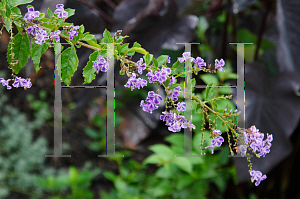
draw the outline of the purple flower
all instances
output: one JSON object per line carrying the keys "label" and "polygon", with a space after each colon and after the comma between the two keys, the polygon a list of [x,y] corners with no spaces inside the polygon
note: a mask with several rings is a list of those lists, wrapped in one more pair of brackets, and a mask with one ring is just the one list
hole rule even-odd
{"label": "purple flower", "polygon": [[74,37],[75,36],[79,35],[78,34],[78,33],[79,32],[75,31],[79,29],[79,26],[75,26],[71,25],[70,27],[69,25],[69,30],[66,32],[69,34],[70,38],[71,41]]}
{"label": "purple flower", "polygon": [[124,87],[126,87],[130,88],[130,86],[132,91],[135,87],[136,88],[140,89],[141,86],[142,88],[147,85],[147,81],[143,79],[140,78],[136,79],[136,75],[137,74],[133,73],[131,78],[128,79],[128,81]]}
{"label": "purple flower", "polygon": [[148,77],[149,81],[149,83],[154,83],[152,82],[157,81],[157,76],[154,75],[151,69],[150,72],[149,72],[145,75]]}
{"label": "purple flower", "polygon": [[193,59],[194,67],[196,66],[196,68],[201,68],[206,66],[206,64],[202,58],[200,57],[195,58],[197,59]]}
{"label": "purple flower", "polygon": [[180,63],[187,61],[189,59],[191,59],[191,61],[195,61],[193,60],[195,59],[190,56],[190,52],[184,52],[183,55],[183,57],[179,57],[178,59]]}
{"label": "purple flower", "polygon": [[140,107],[143,107],[143,111],[148,112],[152,114],[152,111],[158,108],[159,107],[155,105],[161,103],[159,102],[164,100],[163,99],[159,94],[152,92],[154,91],[149,91],[147,96],[146,101],[148,104],[145,103],[143,99],[142,102],[141,100]]}
{"label": "purple flower", "polygon": [[169,57],[168,56],[167,63],[171,63],[171,58]]}
{"label": "purple flower", "polygon": [[49,36],[47,36],[47,32],[41,28],[36,25],[32,25],[34,26],[30,26],[26,29],[28,33],[29,33],[37,40],[34,42],[40,45],[43,43],[45,43],[49,38]]}
{"label": "purple flower", "polygon": [[32,85],[30,81],[30,78],[29,78],[25,80],[24,79],[23,85],[25,89],[30,88]]}
{"label": "purple flower", "polygon": [[50,34],[50,38],[53,39],[55,39],[56,42],[59,42],[60,40],[60,36],[58,35],[62,32],[59,30],[57,30],[55,31]]}
{"label": "purple flower", "polygon": [[252,170],[251,169],[250,174],[252,177],[251,179],[253,183],[254,180],[258,181],[254,184],[257,186],[259,185],[261,181],[266,179],[268,177],[265,175],[262,176],[262,173],[259,171]]}
{"label": "purple flower", "polygon": [[184,122],[182,125],[182,128],[189,128],[190,130],[191,132],[191,130],[196,128],[195,127],[191,122],[193,121],[191,120],[187,123],[188,122]]}
{"label": "purple flower", "polygon": [[64,10],[64,5],[62,4],[57,4],[56,7],[57,8],[54,12],[54,14],[58,14],[58,18],[63,18],[63,19],[67,18],[68,14],[68,12]]}
{"label": "purple flower", "polygon": [[1,82],[3,86],[7,86],[7,88],[9,91],[12,87],[9,85],[9,82],[11,79],[6,80],[2,78],[0,78],[0,84]]}
{"label": "purple flower", "polygon": [[177,110],[180,111],[185,111],[186,109],[186,103],[184,102],[178,102],[177,106]]}
{"label": "purple flower", "polygon": [[19,87],[23,87],[25,83],[25,79],[24,79],[20,77],[17,77],[16,75],[15,81],[12,85],[17,88]]}
{"label": "purple flower", "polygon": [[177,87],[173,89],[168,89],[168,91],[170,94],[169,98],[170,98],[175,101],[179,100],[178,99],[178,97],[181,91],[180,92],[181,88],[179,85],[178,87]]}
{"label": "purple flower", "polygon": [[221,67],[225,65],[225,62],[222,58],[219,62],[216,58],[215,63],[215,69],[220,71],[225,72],[225,70]]}
{"label": "purple flower", "polygon": [[221,135],[223,133],[219,130],[213,130],[213,133],[216,134]]}
{"label": "purple flower", "polygon": [[143,58],[139,58],[141,59],[137,62],[138,73],[141,74],[142,74],[142,71],[146,69],[146,65],[147,64],[143,63]]}
{"label": "purple flower", "polygon": [[28,11],[25,15],[23,19],[24,22],[29,21],[35,19],[35,17],[38,17],[40,13],[39,11],[34,11],[34,8],[33,7],[29,7],[28,10]]}
{"label": "purple flower", "polygon": [[105,58],[100,55],[99,55],[97,60],[96,61],[92,61],[93,63],[93,67],[98,71],[107,72],[109,65]]}
{"label": "purple flower", "polygon": [[247,146],[243,145],[239,145],[237,148],[237,152],[240,152],[242,157],[244,157],[246,154],[247,150]]}

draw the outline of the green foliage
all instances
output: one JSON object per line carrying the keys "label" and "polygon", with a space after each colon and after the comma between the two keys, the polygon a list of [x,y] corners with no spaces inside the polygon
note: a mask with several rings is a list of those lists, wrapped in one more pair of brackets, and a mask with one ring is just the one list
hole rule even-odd
{"label": "green foliage", "polygon": [[[14,36],[13,41],[13,46],[11,47],[11,43],[9,44],[7,52],[7,60],[8,62],[12,67],[16,75],[17,74],[18,74],[20,70],[20,69],[24,67],[28,61],[29,56],[30,58],[31,52],[29,39],[27,34],[21,34],[21,32],[18,33],[18,34]],[[13,60],[18,60],[16,65],[11,65],[12,61],[11,57],[12,52],[13,52],[14,53]],[[11,52],[11,48],[14,50]]]}
{"label": "green foliage", "polygon": [[45,53],[48,48],[48,44],[47,43],[43,43],[42,45],[37,44],[33,42],[32,47],[32,59],[34,64],[35,70],[37,73],[40,69],[39,65],[41,57],[44,53]]}
{"label": "green foliage", "polygon": [[[29,122],[26,118],[25,114],[21,113],[16,109],[5,103],[7,100],[7,95],[0,95],[0,137],[1,141],[0,148],[0,198],[3,198],[11,193],[11,191],[22,193],[26,195],[34,195],[40,197],[42,193],[35,181],[38,172],[44,171],[44,157],[48,150],[46,146],[46,139],[41,137],[33,141],[33,130],[39,128],[43,122],[40,117],[40,121]],[[1,93],[5,89],[1,85],[0,89]]]}
{"label": "green foliage", "polygon": [[[40,176],[35,180],[39,185],[46,193],[50,193],[52,199],[77,199],[81,198],[90,199],[94,198],[93,193],[90,191],[91,181],[94,177],[100,174],[100,169],[90,169],[91,165],[88,161],[80,173],[77,168],[73,166],[70,167],[68,172],[61,170],[57,172],[49,174],[46,176]],[[70,189],[70,195],[68,193]]]}
{"label": "green foliage", "polygon": [[83,70],[84,84],[91,83],[94,78],[95,80],[95,74],[96,70],[93,66],[93,62],[91,61],[96,61],[98,57],[100,54],[100,52],[98,51],[96,51],[91,54],[90,54],[88,63],[87,64],[84,68]]}
{"label": "green foliage", "polygon": [[62,80],[66,85],[70,85],[71,79],[77,69],[78,63],[78,58],[77,56],[75,47],[72,44],[72,46],[63,51],[61,56],[62,58],[62,65],[61,63],[62,69]]}

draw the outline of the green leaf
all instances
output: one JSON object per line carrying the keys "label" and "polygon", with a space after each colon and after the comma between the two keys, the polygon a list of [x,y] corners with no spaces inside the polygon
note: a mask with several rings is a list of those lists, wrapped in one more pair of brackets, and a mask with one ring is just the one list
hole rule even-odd
{"label": "green leaf", "polygon": [[128,49],[129,43],[124,43],[126,44],[121,45],[121,55],[123,55],[127,53],[128,51]]}
{"label": "green leaf", "polygon": [[[180,73],[184,70],[184,63],[182,63],[178,62],[177,67],[173,69],[172,74],[175,75],[179,74]],[[173,66],[174,68],[175,63]]]}
{"label": "green leaf", "polygon": [[153,58],[153,64],[156,66],[154,67],[158,67],[158,63],[157,59]]}
{"label": "green leaf", "polygon": [[84,80],[85,80],[83,84],[91,83],[94,78],[95,80],[95,74],[96,70],[93,66],[93,62],[91,62],[97,60],[98,56],[100,55],[100,51],[96,51],[91,54],[90,54],[88,63],[87,64],[83,70],[83,74]]}
{"label": "green leaf", "polygon": [[188,175],[183,175],[185,176],[182,176],[176,185],[177,189],[180,190],[189,185],[195,180],[194,178]]}
{"label": "green leaf", "polygon": [[63,51],[61,57],[62,55],[62,80],[66,85],[70,85],[71,78],[74,74],[77,69],[78,63],[78,58],[76,52],[76,50],[74,46],[70,46],[72,47],[68,47],[67,49]]}
{"label": "green leaf", "polygon": [[140,47],[142,46],[138,43],[136,41],[133,45],[133,47]]}
{"label": "green leaf", "polygon": [[176,165],[182,170],[190,174],[192,173],[192,169],[193,167],[191,163],[189,163],[191,162],[186,159],[188,158],[182,157],[176,157],[172,162]]}
{"label": "green leaf", "polygon": [[48,44],[46,43],[41,44],[43,45],[36,44],[35,41],[32,45],[32,58],[34,65],[36,73],[40,70],[39,64],[40,62],[41,56],[45,53],[48,48]]}
{"label": "green leaf", "polygon": [[105,29],[103,33],[103,38],[104,38],[106,43],[113,43],[114,39],[113,41],[113,37],[112,37],[110,32],[106,29]]}
{"label": "green leaf", "polygon": [[48,17],[51,18],[54,16],[53,12],[49,9],[51,8],[48,8],[47,13],[48,13]]}
{"label": "green leaf", "polygon": [[[14,56],[14,60],[19,60],[17,64],[14,66],[12,66],[15,73],[16,74],[18,74],[20,70],[20,69],[24,67],[28,61],[28,59],[30,56],[31,51],[30,48],[30,42],[27,34],[21,35],[21,32],[20,32],[16,35],[15,35],[13,39],[14,43],[13,48]],[[10,57],[11,51],[11,44],[9,44],[7,54],[7,60],[10,64],[11,62],[11,55]]]}
{"label": "green leaf", "polygon": [[203,80],[204,83],[208,85],[208,84],[213,83],[213,85],[217,85],[219,84],[219,80],[218,79],[215,75],[211,74],[204,74],[199,77]]}
{"label": "green leaf", "polygon": [[85,29],[83,25],[80,25],[79,29],[79,33],[82,33],[82,35]]}
{"label": "green leaf", "polygon": [[172,134],[168,136],[164,139],[169,142],[173,145],[175,146],[182,147],[184,146],[184,135],[182,134]]}
{"label": "green leaf", "polygon": [[[165,83],[166,88],[168,86],[170,82],[170,78],[168,77]],[[153,60],[154,60],[154,59],[153,58]]]}
{"label": "green leaf", "polygon": [[33,0],[12,0],[10,1],[10,5],[11,7],[15,7],[22,4],[27,4],[33,2]]}
{"label": "green leaf", "polygon": [[94,39],[94,35],[88,34],[84,35],[85,36],[81,39],[84,41],[88,41]]}
{"label": "green leaf", "polygon": [[71,9],[69,8],[64,10],[68,12],[68,18],[74,15],[75,13],[75,9]]}
{"label": "green leaf", "polygon": [[212,86],[212,82],[211,84],[207,85],[206,90],[206,101],[210,100],[210,98],[211,100],[214,94],[214,87],[210,87],[208,86]]}
{"label": "green leaf", "polygon": [[158,64],[160,66],[161,66],[166,63],[169,56],[167,55],[162,55],[157,58]]}
{"label": "green leaf", "polygon": [[138,53],[146,55],[147,53],[147,52],[144,48],[138,47],[133,47],[128,51],[130,52],[131,51],[138,52]]}
{"label": "green leaf", "polygon": [[69,178],[71,182],[74,182],[78,175],[78,171],[76,167],[72,166],[69,168]]}
{"label": "green leaf", "polygon": [[87,43],[92,46],[97,48],[100,49],[101,47],[98,43],[97,45],[97,40],[95,39],[90,39],[92,40],[87,40]]}
{"label": "green leaf", "polygon": [[173,84],[167,89],[173,89],[181,85],[179,84]]}
{"label": "green leaf", "polygon": [[162,144],[156,144],[149,147],[149,149],[153,151],[156,154],[161,157],[165,160],[169,160],[174,158],[175,156],[175,155],[170,148],[170,147],[167,146]]}
{"label": "green leaf", "polygon": [[161,164],[163,163],[163,159],[159,156],[155,154],[151,154],[153,155],[148,156],[143,162],[142,164],[144,165],[149,164]]}
{"label": "green leaf", "polygon": [[143,56],[143,57],[145,61],[146,65],[150,65],[151,62],[153,58],[153,55],[148,52],[147,54]]}

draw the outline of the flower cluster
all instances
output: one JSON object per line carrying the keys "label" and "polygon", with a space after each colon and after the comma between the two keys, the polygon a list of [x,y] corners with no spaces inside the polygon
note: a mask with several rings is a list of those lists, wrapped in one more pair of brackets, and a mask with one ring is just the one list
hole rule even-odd
{"label": "flower cluster", "polygon": [[25,15],[23,19],[24,22],[28,22],[35,19],[35,18],[39,16],[40,12],[38,11],[34,11],[34,8],[33,7],[29,7],[28,10],[28,11]]}
{"label": "flower cluster", "polygon": [[141,101],[140,106],[141,107],[143,108],[143,111],[148,112],[152,114],[152,111],[158,108],[157,104],[161,103],[159,102],[164,100],[163,99],[159,94],[152,92],[154,91],[150,91],[149,90],[148,95],[146,99],[147,105],[144,101],[144,100]]}
{"label": "flower cluster", "polygon": [[[205,149],[210,148],[211,150],[211,154],[215,153],[214,152],[213,148],[216,146],[220,147],[224,141],[224,138],[220,136],[218,136],[214,138],[211,140],[211,145],[204,148]],[[213,134],[216,135],[220,135],[222,134],[220,130],[213,130]]]}
{"label": "flower cluster", "polygon": [[255,185],[256,186],[258,186],[262,180],[264,180],[268,177],[265,175],[261,175],[263,174],[259,171],[251,170],[250,173],[251,177],[252,175],[251,179],[252,183],[255,179],[256,180]]}
{"label": "flower cluster", "polygon": [[178,102],[177,106],[177,110],[180,111],[185,111],[186,109],[186,103],[184,102]]}
{"label": "flower cluster", "polygon": [[173,101],[177,101],[178,99],[178,97],[181,91],[181,87],[179,86],[173,89],[167,89],[169,93],[168,99],[169,98],[173,100]]}
{"label": "flower cluster", "polygon": [[76,30],[80,29],[79,28],[79,26],[75,26],[72,25],[68,26],[67,30],[68,29],[67,33],[69,34],[70,38],[71,41],[74,37],[74,36],[78,36],[78,32]]}
{"label": "flower cluster", "polygon": [[97,60],[95,61],[91,61],[93,62],[93,66],[97,71],[97,73],[100,69],[102,72],[107,72],[109,65],[107,61],[103,56],[99,55]]}
{"label": "flower cluster", "polygon": [[[24,79],[20,77],[16,77],[15,81],[12,85],[17,88],[20,87],[24,87],[25,91],[28,87],[29,89],[32,85],[30,81],[30,78]],[[0,84],[1,82],[3,86],[7,86],[7,88],[9,91],[12,87],[9,84],[9,82],[11,79],[6,80],[2,78],[0,78]]]}
{"label": "flower cluster", "polygon": [[30,26],[26,29],[28,33],[30,33],[36,40],[35,42],[40,45],[46,42],[49,38],[49,36],[48,36],[46,31],[39,27],[37,26],[39,25],[32,25],[34,26]]}
{"label": "flower cluster", "polygon": [[147,77],[148,75],[149,83],[152,83],[156,81],[159,81],[159,83],[162,83],[167,80],[168,76],[171,72],[171,69],[170,68],[162,67],[162,68],[159,72],[157,71],[156,70],[154,74],[151,69],[146,75]]}
{"label": "flower cluster", "polygon": [[68,12],[64,10],[64,5],[62,4],[57,4],[56,7],[56,11],[55,9],[54,14],[57,14],[58,16],[58,18],[63,18],[64,19],[68,17]]}
{"label": "flower cluster", "polygon": [[130,86],[132,91],[135,87],[136,88],[140,89],[141,86],[142,88],[147,85],[147,81],[143,79],[140,78],[136,79],[136,74],[134,73],[132,73],[132,77],[129,78],[126,84],[126,85],[123,86],[125,87],[127,87],[130,88]]}
{"label": "flower cluster", "polygon": [[241,145],[237,147],[240,152],[241,150],[241,155],[244,157],[247,151],[247,147],[250,147],[253,151],[254,153],[258,153],[259,158],[261,156],[265,157],[266,154],[270,152],[271,143],[273,139],[273,135],[267,135],[267,137],[264,141],[264,133],[260,133],[258,128],[257,130],[255,126],[252,126],[244,132],[244,145]]}

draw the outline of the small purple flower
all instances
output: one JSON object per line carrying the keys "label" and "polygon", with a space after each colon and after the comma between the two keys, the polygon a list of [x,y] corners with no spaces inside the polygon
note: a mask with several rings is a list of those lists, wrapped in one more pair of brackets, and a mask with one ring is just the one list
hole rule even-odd
{"label": "small purple flower", "polygon": [[9,91],[12,87],[9,85],[9,82],[11,79],[6,80],[2,78],[0,78],[0,84],[1,82],[3,86],[7,86],[7,88]]}
{"label": "small purple flower", "polygon": [[161,103],[159,102],[164,100],[163,99],[159,94],[152,92],[154,91],[149,91],[147,96],[146,101],[148,104],[145,103],[143,99],[142,102],[141,100],[140,107],[143,107],[143,111],[148,112],[152,114],[152,111],[158,108],[159,107],[155,105]]}
{"label": "small purple flower", "polygon": [[193,59],[194,67],[196,66],[196,68],[201,68],[206,66],[206,64],[202,58],[200,57],[195,58],[197,59]]}
{"label": "small purple flower", "polygon": [[170,55],[167,60],[167,63],[171,63],[171,60]]}
{"label": "small purple flower", "polygon": [[25,15],[23,19],[24,22],[28,21],[33,20],[37,17],[39,16],[40,12],[38,11],[34,11],[34,8],[32,7],[30,7],[29,6],[28,11]]}
{"label": "small purple flower", "polygon": [[25,89],[30,88],[32,85],[30,81],[30,78],[29,78],[25,80],[24,81],[23,85]]}
{"label": "small purple flower", "polygon": [[93,63],[93,67],[98,71],[107,72],[109,65],[105,58],[103,56],[99,55],[97,60],[96,61],[92,61]]}
{"label": "small purple flower", "polygon": [[177,110],[180,111],[185,111],[186,109],[186,103],[184,102],[178,102],[177,106]]}
{"label": "small purple flower", "polygon": [[215,69],[220,71],[225,72],[225,70],[221,67],[225,65],[225,62],[222,58],[220,61],[216,59],[215,62]]}
{"label": "small purple flower", "polygon": [[25,83],[25,79],[24,79],[20,77],[17,77],[16,75],[15,81],[12,85],[17,88],[19,87],[23,87]]}
{"label": "small purple flower", "polygon": [[184,52],[183,55],[183,57],[179,57],[178,59],[180,63],[187,61],[189,59],[191,59],[191,61],[195,61],[193,60],[195,59],[190,56],[190,52]]}
{"label": "small purple flower", "polygon": [[50,38],[53,39],[55,39],[56,42],[59,42],[60,40],[60,36],[58,35],[62,32],[59,30],[57,30],[55,31],[50,34]]}
{"label": "small purple flower", "polygon": [[178,99],[178,97],[181,91],[180,92],[181,88],[179,85],[178,87],[177,87],[173,89],[168,89],[168,91],[170,94],[169,98],[170,98],[175,101],[179,100]]}
{"label": "small purple flower", "polygon": [[223,133],[219,130],[213,130],[213,133],[216,134],[221,135]]}
{"label": "small purple flower", "polygon": [[154,75],[151,69],[150,72],[149,72],[145,75],[148,77],[149,81],[149,83],[154,83],[152,82],[157,81],[157,76]]}
{"label": "small purple flower", "polygon": [[71,25],[70,27],[69,25],[69,30],[66,32],[69,34],[70,38],[71,41],[74,37],[75,36],[79,35],[78,34],[78,33],[79,32],[75,31],[79,29],[79,26],[75,26]]}
{"label": "small purple flower", "polygon": [[259,171],[252,170],[251,169],[250,174],[252,177],[251,179],[253,183],[254,180],[258,181],[254,184],[257,186],[259,185],[261,181],[266,179],[268,177],[265,175],[262,176],[262,173]]}
{"label": "small purple flower", "polygon": [[244,157],[246,155],[247,151],[247,146],[243,145],[239,145],[237,148],[237,152],[240,152],[242,157]]}
{"label": "small purple flower", "polygon": [[192,120],[191,119],[188,123],[186,122],[185,122],[182,124],[182,128],[189,128],[191,132],[192,129],[195,129],[195,125],[193,123],[192,125]]}
{"label": "small purple flower", "polygon": [[58,14],[58,18],[63,18],[63,19],[67,18],[68,14],[68,12],[64,10],[64,5],[62,4],[57,4],[56,7],[57,8],[54,12],[54,14]]}
{"label": "small purple flower", "polygon": [[141,86],[142,88],[147,85],[147,81],[143,79],[140,78],[136,79],[136,74],[134,73],[133,72],[132,77],[129,78],[128,81],[124,87],[126,87],[130,88],[130,86],[132,91],[135,87],[136,88],[140,89]]}
{"label": "small purple flower", "polygon": [[147,64],[143,63],[143,58],[139,58],[141,59],[137,62],[138,73],[141,74],[142,74],[142,71],[146,69],[146,65]]}

